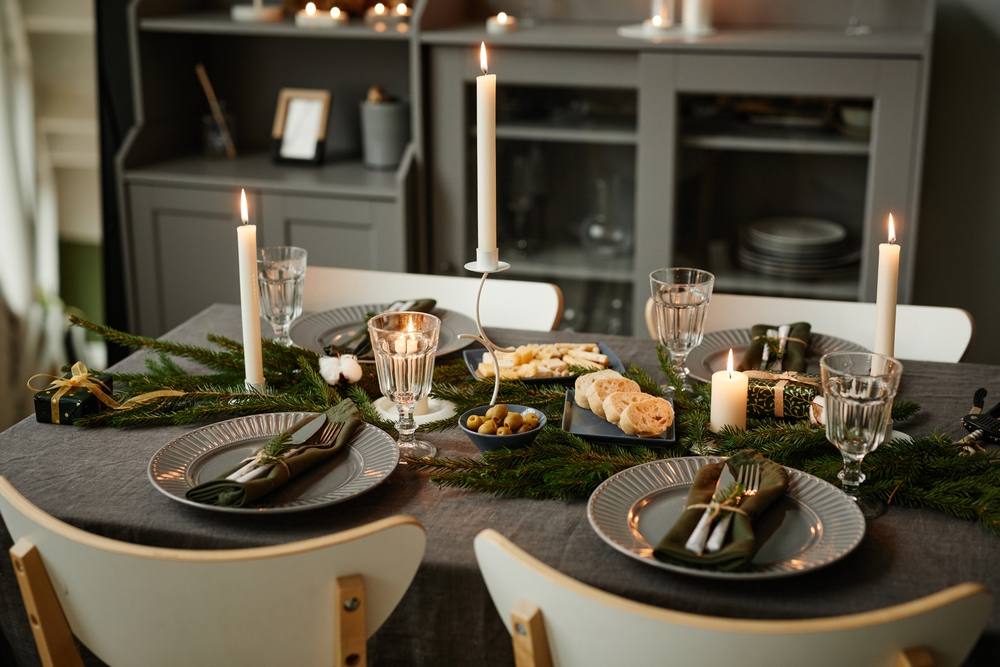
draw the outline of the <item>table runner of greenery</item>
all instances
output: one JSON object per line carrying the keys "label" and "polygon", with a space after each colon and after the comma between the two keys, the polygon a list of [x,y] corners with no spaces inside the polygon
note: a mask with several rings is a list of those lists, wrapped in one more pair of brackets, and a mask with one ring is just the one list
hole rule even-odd
{"label": "table runner of greenery", "polygon": [[[749,447],[782,464],[809,472],[835,484],[842,464],[838,451],[826,440],[824,430],[808,423],[768,419],[751,420],[746,431],[728,429],[717,435],[708,430],[709,385],[696,384],[693,395],[677,394],[677,440],[673,446],[652,448],[591,443],[559,429],[565,390],[561,385],[502,382],[499,402],[533,406],[545,412],[550,421],[530,448],[487,452],[475,457],[417,459],[409,462],[428,472],[433,483],[505,496],[563,499],[585,498],[605,479],[626,468],[661,458],[688,455],[727,455]],[[185,391],[184,396],[163,398],[126,409],[101,412],[80,422],[82,426],[132,427],[207,422],[249,414],[279,411],[321,411],[345,397],[353,399],[368,422],[395,435],[392,423],[383,419],[373,407],[371,397],[379,394],[373,367],[367,367],[363,380],[355,385],[329,386],[319,374],[316,353],[264,340],[263,353],[267,390],[253,391],[244,388],[243,347],[234,340],[209,333],[207,340],[215,347],[201,347],[129,334],[73,317],[73,323],[96,332],[112,343],[159,353],[148,359],[146,373],[114,373],[114,384],[119,400],[164,388]],[[908,440],[899,438],[881,447],[864,459],[867,478],[861,492],[900,506],[928,508],[980,523],[1000,535],[1000,456],[990,452],[962,453],[951,438],[938,433]],[[432,396],[454,402],[458,412],[490,402],[493,381],[473,381],[460,359],[454,359],[436,367]],[[633,365],[625,372],[648,393],[660,395],[661,389],[645,370]],[[920,411],[915,402],[897,401],[892,416],[899,422]],[[192,374],[182,369],[172,357],[186,358],[210,369],[208,374]],[[679,388],[680,382],[661,350],[658,361],[670,384]],[[455,418],[423,425],[421,431],[438,431],[455,426]]]}

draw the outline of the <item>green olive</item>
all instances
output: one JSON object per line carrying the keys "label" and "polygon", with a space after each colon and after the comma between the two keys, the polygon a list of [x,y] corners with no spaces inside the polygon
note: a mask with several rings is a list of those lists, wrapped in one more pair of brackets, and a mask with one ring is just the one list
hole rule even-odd
{"label": "green olive", "polygon": [[523,422],[533,427],[538,425],[540,421],[537,413],[531,412],[527,412],[523,414]]}
{"label": "green olive", "polygon": [[478,433],[488,435],[492,435],[496,434],[497,428],[496,424],[492,419],[488,419],[481,424],[477,430]]}
{"label": "green olive", "polygon": [[470,415],[467,420],[466,427],[472,430],[476,430],[482,425],[484,421],[484,417],[477,415]]}
{"label": "green olive", "polygon": [[498,404],[491,407],[486,413],[486,417],[502,422],[508,413],[508,407],[504,404]]}
{"label": "green olive", "polygon": [[504,425],[515,431],[525,422],[521,414],[514,412],[509,412],[504,419]]}
{"label": "green olive", "polygon": [[517,431],[517,433],[525,433],[531,431],[535,426],[530,425],[526,423],[525,422]]}
{"label": "green olive", "polygon": [[496,430],[496,435],[501,436],[511,435],[513,430],[507,426],[501,426]]}

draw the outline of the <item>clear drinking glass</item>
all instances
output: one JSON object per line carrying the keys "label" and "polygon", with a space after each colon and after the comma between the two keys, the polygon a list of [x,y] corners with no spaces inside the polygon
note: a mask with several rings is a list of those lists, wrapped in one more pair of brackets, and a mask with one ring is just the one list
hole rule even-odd
{"label": "clear drinking glass", "polygon": [[286,346],[292,346],[289,330],[291,324],[302,312],[304,278],[307,264],[307,251],[301,248],[290,246],[260,247],[258,262],[258,279],[260,290],[260,305],[262,314],[272,326],[275,336],[275,341]]}
{"label": "clear drinking glass", "polygon": [[872,31],[871,27],[863,18],[861,14],[861,6],[866,0],[852,0],[851,7],[851,11],[845,31],[846,35],[854,37],[870,35]]}
{"label": "clear drinking glass", "polygon": [[900,381],[902,366],[898,360],[883,355],[863,352],[837,352],[824,355],[820,362],[825,405],[824,410],[827,439],[839,449],[845,464],[838,476],[846,493],[856,500],[866,517],[879,516],[884,510],[884,504],[879,501],[862,501],[859,495],[860,485],[866,479],[860,468],[864,457],[879,446],[886,438],[886,423],[891,417],[892,406]]}
{"label": "clear drinking glass", "polygon": [[405,311],[381,313],[368,321],[368,329],[372,345],[380,388],[383,394],[397,404],[399,417],[397,427],[399,434],[398,445],[402,454],[413,457],[433,456],[437,451],[435,447],[414,437],[416,427],[413,415],[415,403],[430,393],[440,328],[440,320],[432,314]]}
{"label": "clear drinking glass", "polygon": [[656,326],[658,340],[669,353],[674,369],[683,379],[682,391],[690,392],[691,388],[688,379],[689,372],[685,365],[687,357],[691,350],[700,344],[703,338],[705,317],[714,286],[715,276],[707,271],[691,268],[661,268],[650,273],[650,284],[653,307],[652,313]]}

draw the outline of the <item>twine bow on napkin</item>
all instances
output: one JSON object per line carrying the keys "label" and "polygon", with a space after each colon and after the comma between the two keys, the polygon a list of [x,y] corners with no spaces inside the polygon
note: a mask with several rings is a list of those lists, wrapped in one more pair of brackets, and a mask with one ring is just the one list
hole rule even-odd
{"label": "twine bow on napkin", "polygon": [[[66,394],[76,389],[82,388],[87,390],[106,406],[114,410],[128,409],[138,404],[144,403],[158,398],[182,396],[187,392],[177,390],[159,390],[135,396],[123,402],[119,402],[112,397],[106,384],[90,371],[84,362],[78,361],[72,365],[70,378],[46,374],[38,374],[31,376],[27,382],[27,387],[34,392],[46,391],[56,389],[51,398],[51,420],[53,424],[60,424],[59,402]],[[44,387],[39,387],[32,384],[40,378],[49,380],[49,384]]]}

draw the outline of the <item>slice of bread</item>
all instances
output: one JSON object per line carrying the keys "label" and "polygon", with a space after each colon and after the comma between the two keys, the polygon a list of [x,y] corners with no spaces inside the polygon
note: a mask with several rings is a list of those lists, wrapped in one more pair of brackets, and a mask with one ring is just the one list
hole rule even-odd
{"label": "slice of bread", "polygon": [[616,371],[609,369],[583,374],[577,377],[574,387],[575,389],[574,401],[581,407],[589,409],[588,392],[590,386],[595,380],[603,378],[621,378],[622,376]]}
{"label": "slice of bread", "polygon": [[624,433],[644,437],[656,437],[661,435],[673,424],[674,414],[671,404],[665,399],[654,397],[649,398],[627,405],[621,413],[618,425]]}
{"label": "slice of bread", "polygon": [[600,378],[591,383],[588,389],[588,406],[593,413],[601,418],[605,418],[605,414],[603,406],[604,399],[611,394],[617,392],[640,392],[640,386],[634,381],[625,377],[613,378]]}
{"label": "slice of bread", "polygon": [[604,418],[611,423],[618,424],[623,410],[630,404],[649,398],[653,398],[653,396],[642,392],[622,391],[618,391],[608,395],[603,402]]}

